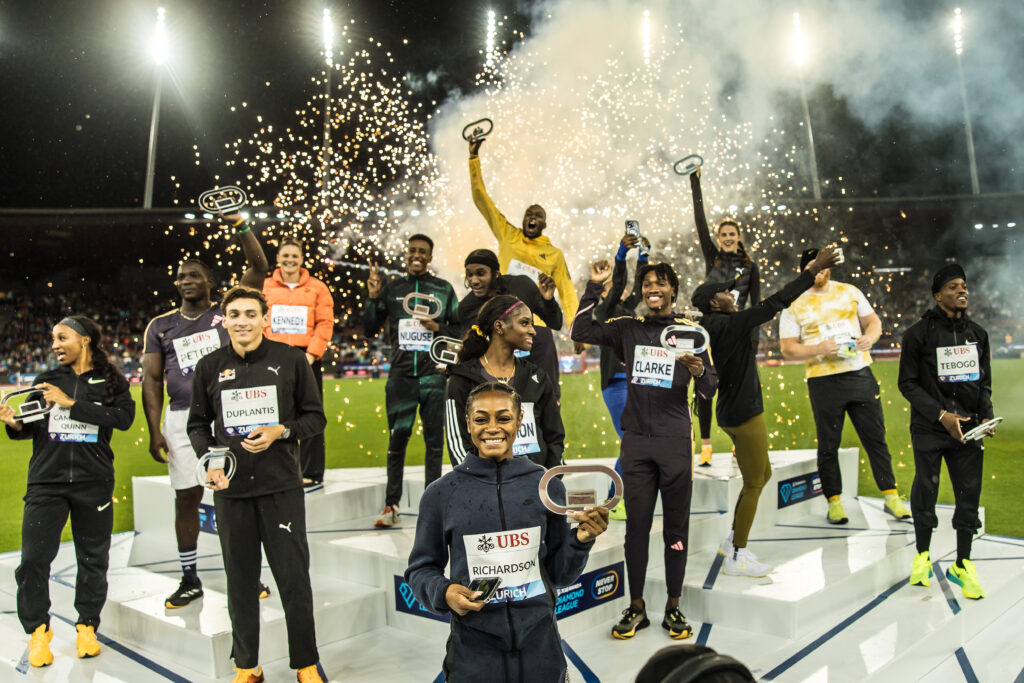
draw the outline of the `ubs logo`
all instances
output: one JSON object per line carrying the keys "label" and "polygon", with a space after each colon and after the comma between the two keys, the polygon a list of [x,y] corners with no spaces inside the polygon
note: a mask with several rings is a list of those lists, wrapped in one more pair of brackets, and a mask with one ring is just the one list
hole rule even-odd
{"label": "ubs logo", "polygon": [[492,550],[496,547],[491,537],[485,535],[480,537],[477,549],[486,553]]}

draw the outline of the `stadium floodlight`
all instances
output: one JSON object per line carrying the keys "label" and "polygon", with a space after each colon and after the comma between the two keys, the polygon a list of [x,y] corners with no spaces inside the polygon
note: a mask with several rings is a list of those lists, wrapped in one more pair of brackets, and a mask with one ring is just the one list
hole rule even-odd
{"label": "stadium floodlight", "polygon": [[495,60],[496,28],[496,15],[494,10],[489,10],[487,14],[487,25],[485,51],[485,65],[489,67],[493,65]]}
{"label": "stadium floodlight", "polygon": [[821,189],[819,177],[810,116],[805,83],[803,75],[803,67],[806,60],[806,47],[801,28],[800,16],[798,12],[793,13],[793,40],[794,60],[796,64],[800,83],[801,99],[808,139],[809,162],[812,178],[812,188],[815,200],[821,200]]}
{"label": "stadium floodlight", "polygon": [[961,58],[964,46],[963,35],[963,15],[960,8],[955,8],[953,22],[954,48],[957,66],[957,70],[962,100],[964,123],[972,188],[972,193],[976,195],[980,193],[980,189],[969,109]]}
{"label": "stadium floodlight", "polygon": [[154,100],[151,119],[143,202],[143,207],[147,209],[152,208],[152,199],[155,174],[155,158],[159,116],[162,76],[168,57],[168,39],[166,25],[166,15],[164,7],[158,7],[155,30],[151,44],[151,55],[156,65]]}
{"label": "stadium floodlight", "polygon": [[322,22],[322,36],[325,61],[328,66],[333,66],[333,61],[334,29],[331,17],[331,10],[328,8],[324,8]]}

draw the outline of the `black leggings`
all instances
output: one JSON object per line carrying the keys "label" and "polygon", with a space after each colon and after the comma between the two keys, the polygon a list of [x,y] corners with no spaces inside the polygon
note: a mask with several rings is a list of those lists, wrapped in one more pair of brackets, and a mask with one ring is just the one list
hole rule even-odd
{"label": "black leggings", "polygon": [[77,623],[97,628],[100,622],[100,614],[107,595],[107,573],[113,521],[113,481],[90,481],[71,484],[30,484],[27,488],[22,526],[22,548],[21,563],[15,572],[18,616],[26,633],[32,633],[38,626],[49,623],[49,585],[51,564],[59,549],[62,530],[70,514],[73,540],[77,559],[77,574],[75,588],[75,605],[78,615]]}
{"label": "black leggings", "polygon": [[705,398],[698,392],[696,398],[696,404],[700,433],[700,439],[705,440],[710,439],[713,411],[713,398]]}
{"label": "black leggings", "polygon": [[626,522],[625,559],[631,600],[642,599],[648,562],[649,537],[657,498],[660,491],[663,509],[664,560],[668,597],[677,599],[681,594],[687,557],[690,508],[692,493],[692,456],[689,436],[656,437],[623,431],[620,460],[625,491],[625,503],[628,513]]}

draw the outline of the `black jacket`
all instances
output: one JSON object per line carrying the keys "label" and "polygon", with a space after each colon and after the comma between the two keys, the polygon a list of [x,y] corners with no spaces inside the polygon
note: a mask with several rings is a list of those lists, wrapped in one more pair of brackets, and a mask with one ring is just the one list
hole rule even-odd
{"label": "black jacket", "polygon": [[[523,275],[498,275],[496,295],[510,294],[517,297],[526,304],[534,315],[544,322],[546,326],[553,330],[561,330],[563,323],[562,310],[554,298],[544,299],[537,285],[530,277]],[[475,323],[480,309],[491,297],[480,297],[470,292],[458,304],[457,315],[461,337],[469,327]]]}
{"label": "black jacket", "polygon": [[[39,374],[33,384],[48,383],[54,385],[76,401],[73,406],[65,411],[57,407],[42,419],[25,423],[19,432],[7,427],[7,433],[10,438],[18,440],[32,438],[33,446],[28,473],[28,484],[68,484],[84,481],[114,481],[113,454],[110,444],[113,429],[128,430],[133,422],[136,408],[128,383],[120,373],[116,373],[114,399],[111,405],[103,405],[107,392],[104,373],[91,370],[78,375],[66,365]],[[54,430],[60,416],[81,424],[72,426],[79,430],[84,426],[99,427],[94,440],[78,441],[61,440],[60,432]]]}
{"label": "black jacket", "polygon": [[711,312],[702,318],[702,325],[707,329],[715,355],[715,368],[718,374],[718,395],[716,401],[716,418],[719,425],[725,427],[737,427],[751,418],[764,412],[761,386],[756,365],[756,352],[750,332],[771,319],[780,311],[787,307],[814,284],[814,278],[809,271],[805,271],[779,291],[746,309],[732,313]]}
{"label": "black jacket", "polygon": [[[423,606],[437,614],[451,613],[444,594],[452,583],[469,584],[475,577],[499,574],[505,579],[494,600],[479,611],[460,617],[452,612],[452,638],[446,667],[451,681],[503,681],[503,658],[520,658],[513,670],[530,669],[529,681],[564,681],[565,659],[529,658],[539,637],[558,639],[554,610],[556,588],[572,584],[584,570],[593,542],[580,543],[565,517],[548,511],[539,500],[538,487],[544,469],[523,457],[498,462],[469,454],[464,462],[426,488],[420,503],[414,543],[404,577]],[[510,561],[511,573],[478,571],[492,554]],[[564,484],[555,478],[549,485],[549,498],[559,503],[565,500]],[[466,640],[479,642],[479,646],[467,646]],[[471,559],[478,572],[474,577]]]}
{"label": "black jacket", "polygon": [[[549,468],[562,464],[565,434],[559,405],[554,395],[553,387],[546,373],[528,360],[516,358],[515,363],[516,370],[510,386],[519,394],[525,407],[531,407],[532,428],[525,417],[516,444],[525,451],[519,455],[525,455],[541,466]],[[446,427],[445,431],[448,450],[454,462],[462,462],[470,452],[476,452],[468,433],[465,415],[466,400],[471,390],[487,380],[482,373],[481,361],[476,360],[452,365],[447,368],[447,379],[445,397]],[[535,438],[536,445],[533,449],[528,446]]]}
{"label": "black jacket", "polygon": [[[602,285],[589,281],[580,304],[580,310],[572,323],[571,334],[573,341],[609,346],[625,362],[630,383],[621,422],[622,429],[648,436],[669,436],[689,438],[693,427],[687,400],[691,373],[670,354],[660,363],[667,368],[673,366],[671,387],[648,385],[637,373],[649,368],[644,361],[635,357],[637,347],[653,347],[656,353],[663,354],[659,337],[666,326],[674,324],[696,325],[691,321],[675,315],[619,318],[603,323],[595,321],[591,314],[602,290]],[[718,380],[709,349],[700,354],[706,371],[700,378],[694,378],[695,389],[706,399],[714,395]]]}
{"label": "black jacket", "polygon": [[430,359],[427,351],[407,351],[399,348],[399,332],[400,320],[413,317],[404,311],[403,300],[406,295],[415,292],[433,295],[442,301],[442,313],[436,320],[441,327],[436,336],[461,337],[456,313],[458,300],[450,283],[428,273],[418,277],[407,275],[390,280],[383,287],[377,299],[367,299],[364,304],[363,324],[365,337],[374,337],[387,324],[387,341],[391,348],[389,360],[391,364],[390,375],[416,377],[438,373],[437,366]]}
{"label": "black jacket", "polygon": [[736,289],[739,293],[737,307],[741,309],[747,306],[748,301],[752,303],[760,301],[760,282],[758,268],[754,260],[738,252],[725,252],[718,248],[712,239],[704,210],[702,193],[698,173],[693,173],[690,177],[697,231],[706,265],[705,282],[726,282],[736,279]]}
{"label": "black jacket", "polygon": [[[898,381],[899,390],[911,404],[911,434],[915,447],[934,449],[957,445],[938,419],[943,410],[972,418],[970,422],[962,423],[962,430],[966,432],[994,415],[991,397],[990,347],[987,333],[981,326],[966,316],[959,318],[949,318],[940,308],[936,307],[924,313],[922,319],[909,328],[903,336]],[[939,382],[938,348],[976,345],[979,367],[966,369],[980,375],[977,379],[959,382]]]}
{"label": "black jacket", "polygon": [[[216,495],[230,497],[249,497],[278,492],[301,486],[298,441],[321,433],[326,425],[321,396],[311,368],[302,349],[264,338],[258,347],[242,358],[230,344],[211,353],[200,360],[195,369],[187,431],[195,453],[201,457],[212,446],[228,446],[236,459],[236,470],[229,487]],[[279,439],[263,452],[251,453],[240,446],[246,434],[260,424],[281,424],[291,430],[289,437]],[[241,424],[238,409],[248,403],[250,407],[249,424]],[[237,424],[226,426],[226,418]]]}

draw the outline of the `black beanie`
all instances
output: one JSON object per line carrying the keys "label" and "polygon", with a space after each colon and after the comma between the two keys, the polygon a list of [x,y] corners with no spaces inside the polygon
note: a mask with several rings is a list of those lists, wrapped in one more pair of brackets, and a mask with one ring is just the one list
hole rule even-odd
{"label": "black beanie", "polygon": [[478,264],[488,266],[496,273],[500,272],[499,262],[497,257],[492,250],[484,249],[476,249],[469,254],[465,259],[464,266],[468,266],[472,264]]}
{"label": "black beanie", "polygon": [[932,288],[932,294],[938,293],[945,284],[952,280],[960,278],[966,280],[966,275],[963,269],[959,264],[951,263],[940,268],[936,273],[933,279]]}
{"label": "black beanie", "polygon": [[736,279],[730,281],[706,282],[697,287],[694,291],[691,297],[691,304],[703,313],[706,314],[710,313],[710,302],[718,292],[727,291],[735,289]]}

